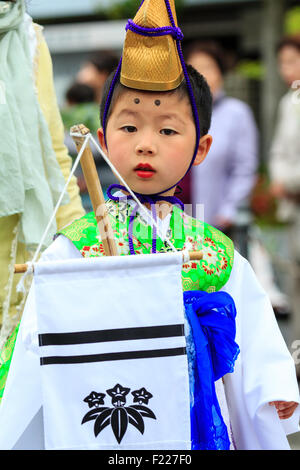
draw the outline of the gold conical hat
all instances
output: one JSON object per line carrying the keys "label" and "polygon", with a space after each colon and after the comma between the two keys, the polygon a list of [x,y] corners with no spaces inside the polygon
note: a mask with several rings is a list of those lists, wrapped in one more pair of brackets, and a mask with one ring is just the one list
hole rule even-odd
{"label": "gold conical hat", "polygon": [[[176,40],[169,34],[164,36],[152,37],[146,37],[135,33],[135,32],[128,30],[126,34],[123,51],[120,80],[122,84],[128,87],[142,90],[165,91],[177,88],[183,80],[184,76],[180,59],[178,55]],[[145,0],[141,7],[138,11],[133,21],[139,26],[146,28],[159,28],[168,26],[172,26],[170,20],[165,2],[165,0]],[[174,20],[177,27],[177,21],[174,0],[169,0]]]}

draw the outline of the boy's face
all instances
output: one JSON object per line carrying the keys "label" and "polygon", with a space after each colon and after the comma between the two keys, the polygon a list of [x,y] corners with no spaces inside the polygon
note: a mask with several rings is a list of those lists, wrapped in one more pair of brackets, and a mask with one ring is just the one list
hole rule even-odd
{"label": "boy's face", "polygon": [[299,80],[300,74],[300,52],[296,47],[292,46],[286,45],[280,51],[278,55],[279,69],[281,75],[283,79],[287,84],[290,87],[295,81]]}
{"label": "boy's face", "polygon": [[215,95],[223,86],[223,77],[219,67],[218,66],[216,61],[210,55],[203,52],[195,52],[188,57],[187,62],[191,65],[201,74],[205,77],[213,95]]}
{"label": "boy's face", "polygon": [[[98,130],[98,136],[101,145],[107,153],[110,160],[133,191],[144,194],[153,194],[158,193],[174,185],[185,175],[193,156],[196,138],[195,126],[188,98],[182,98],[176,93],[148,93],[131,90],[126,90],[116,102],[108,121],[106,133],[107,148],[105,144],[102,128]],[[194,164],[200,164],[208,152],[211,142],[211,136],[203,136]],[[174,188],[163,194],[172,196],[176,190]]]}

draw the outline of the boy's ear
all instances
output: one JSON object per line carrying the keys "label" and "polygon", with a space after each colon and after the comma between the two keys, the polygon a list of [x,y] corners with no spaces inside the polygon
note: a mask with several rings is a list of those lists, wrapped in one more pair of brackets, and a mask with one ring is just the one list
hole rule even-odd
{"label": "boy's ear", "polygon": [[208,134],[201,137],[199,144],[197,153],[193,165],[197,166],[198,165],[203,162],[207,155],[210,149],[213,140],[211,135]]}
{"label": "boy's ear", "polygon": [[105,142],[104,133],[102,128],[100,128],[97,130],[97,134],[99,142],[103,150],[107,151],[106,143]]}

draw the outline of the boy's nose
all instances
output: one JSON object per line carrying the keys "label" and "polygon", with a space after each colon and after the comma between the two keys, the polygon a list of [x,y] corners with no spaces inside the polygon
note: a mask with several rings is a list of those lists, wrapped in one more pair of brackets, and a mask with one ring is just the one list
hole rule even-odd
{"label": "boy's nose", "polygon": [[147,155],[151,156],[154,155],[154,152],[152,148],[144,145],[138,145],[136,149],[136,153],[139,155]]}
{"label": "boy's nose", "polygon": [[139,155],[151,156],[155,155],[156,151],[156,147],[152,139],[148,138],[149,139],[144,139],[137,144],[136,147],[136,154]]}

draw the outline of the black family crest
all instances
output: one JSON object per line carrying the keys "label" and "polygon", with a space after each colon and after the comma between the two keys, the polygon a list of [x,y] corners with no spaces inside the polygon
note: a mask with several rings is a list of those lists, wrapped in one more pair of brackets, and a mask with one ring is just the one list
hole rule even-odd
{"label": "black family crest", "polygon": [[82,401],[86,402],[91,410],[84,416],[81,425],[89,421],[95,420],[94,427],[94,433],[96,438],[103,429],[110,425],[117,441],[120,444],[127,430],[129,424],[133,425],[143,435],[145,428],[144,418],[148,418],[157,419],[152,410],[146,406],[153,395],[144,388],[130,392],[133,396],[133,404],[126,406],[126,398],[131,389],[124,387],[117,383],[113,388],[106,390],[107,393],[111,398],[112,407],[105,406],[104,400],[106,393],[98,393],[93,391]]}

